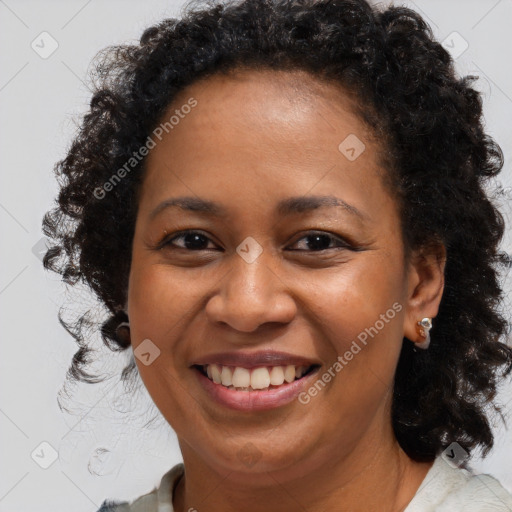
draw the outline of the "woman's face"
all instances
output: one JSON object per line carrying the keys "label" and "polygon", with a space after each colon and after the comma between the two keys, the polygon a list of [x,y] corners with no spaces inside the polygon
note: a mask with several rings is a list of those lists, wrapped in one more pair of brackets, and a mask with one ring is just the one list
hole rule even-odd
{"label": "woman's face", "polygon": [[[177,97],[163,120],[171,122],[154,134],[142,188],[134,238],[128,297],[131,338],[140,375],[154,402],[177,433],[185,460],[193,457],[219,472],[255,473],[272,470],[308,471],[333,459],[333,453],[342,458],[364,442],[380,442],[383,433],[391,435],[390,416],[393,379],[404,335],[418,342],[414,322],[437,313],[437,302],[427,303],[414,291],[421,277],[404,259],[397,204],[382,183],[378,154],[379,144],[352,110],[350,99],[333,86],[319,83],[303,72],[253,72],[228,77],[216,76],[190,86]],[[286,367],[313,366],[313,371],[290,384],[294,370]],[[227,385],[269,387],[269,379],[278,384],[262,391],[229,389]],[[186,196],[190,200],[164,207],[164,202]],[[218,380],[217,370],[226,385],[213,382],[203,372]]]}

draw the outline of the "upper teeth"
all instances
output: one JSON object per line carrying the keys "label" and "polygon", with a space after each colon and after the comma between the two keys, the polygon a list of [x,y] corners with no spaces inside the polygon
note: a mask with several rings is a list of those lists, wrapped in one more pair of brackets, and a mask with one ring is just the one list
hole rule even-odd
{"label": "upper teeth", "polygon": [[239,367],[233,367],[214,364],[203,365],[209,378],[217,384],[221,384],[227,387],[242,388],[263,389],[267,388],[271,385],[276,386],[282,385],[285,381],[289,383],[303,376],[309,367],[290,365],[285,366],[261,367],[250,369]]}

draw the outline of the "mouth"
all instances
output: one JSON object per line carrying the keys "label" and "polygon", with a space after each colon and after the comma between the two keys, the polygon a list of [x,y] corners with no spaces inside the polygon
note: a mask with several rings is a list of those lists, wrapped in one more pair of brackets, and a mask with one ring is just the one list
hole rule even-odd
{"label": "mouth", "polygon": [[320,368],[320,364],[313,364],[309,366],[300,365],[262,366],[251,368],[247,368],[239,366],[231,366],[216,364],[205,364],[203,365],[193,365],[193,368],[216,385],[237,392],[264,392],[287,387],[290,384],[305,378],[314,373]]}

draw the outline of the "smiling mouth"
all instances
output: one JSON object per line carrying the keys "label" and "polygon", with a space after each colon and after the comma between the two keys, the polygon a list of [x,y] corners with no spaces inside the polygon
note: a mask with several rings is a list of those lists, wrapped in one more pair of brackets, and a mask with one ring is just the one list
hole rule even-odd
{"label": "smiling mouth", "polygon": [[317,370],[321,365],[301,366],[290,365],[282,366],[266,366],[248,369],[243,367],[226,366],[215,364],[207,364],[203,365],[194,365],[193,367],[214,383],[229,389],[248,392],[253,391],[263,391],[276,389],[301,379]]}

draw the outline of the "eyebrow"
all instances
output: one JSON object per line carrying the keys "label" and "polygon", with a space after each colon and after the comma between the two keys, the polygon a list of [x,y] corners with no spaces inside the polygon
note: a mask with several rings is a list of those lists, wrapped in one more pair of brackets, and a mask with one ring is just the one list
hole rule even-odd
{"label": "eyebrow", "polygon": [[[367,219],[368,216],[355,207],[340,198],[331,195],[329,196],[305,196],[291,197],[280,201],[276,207],[276,212],[281,215],[290,215],[308,212],[319,208],[332,207],[339,207],[363,220]],[[156,207],[150,214],[150,221],[164,210],[169,208],[176,207],[185,211],[192,211],[219,217],[227,216],[227,209],[219,203],[191,196],[184,196],[166,199]]]}

